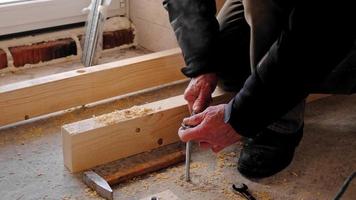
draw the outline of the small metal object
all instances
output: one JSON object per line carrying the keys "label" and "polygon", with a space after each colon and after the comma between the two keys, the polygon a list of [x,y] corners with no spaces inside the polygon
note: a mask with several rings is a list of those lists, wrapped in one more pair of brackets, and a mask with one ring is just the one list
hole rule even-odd
{"label": "small metal object", "polygon": [[344,182],[340,189],[339,190],[337,194],[334,198],[334,200],[340,200],[347,189],[352,180],[356,177],[356,171],[354,171]]}
{"label": "small metal object", "polygon": [[[190,182],[190,169],[191,153],[191,149],[192,141],[188,141],[186,144],[186,151],[185,168],[185,180],[186,182]],[[188,126],[182,123],[181,125],[184,130],[187,129],[191,128],[191,126]]]}
{"label": "small metal object", "polygon": [[[191,155],[191,151],[192,141],[188,141],[186,144],[186,154],[185,171],[185,180],[186,182],[190,182],[190,167]],[[194,127],[192,126],[188,126],[183,123],[182,122],[181,126],[183,130],[188,129]],[[192,117],[195,113],[194,110],[191,114]]]}
{"label": "small metal object", "polygon": [[95,191],[102,197],[109,200],[113,200],[113,191],[107,181],[103,178],[93,171],[87,171],[83,173],[83,180],[86,185],[91,188]]}
{"label": "small metal object", "polygon": [[191,145],[192,141],[188,141],[186,144],[186,157],[185,172],[185,178],[186,182],[190,182],[190,168],[191,152]]}
{"label": "small metal object", "polygon": [[244,197],[248,200],[256,200],[248,190],[248,186],[247,185],[243,183],[238,183],[240,184],[234,184],[233,183],[232,188],[234,192],[235,193],[236,193]]}

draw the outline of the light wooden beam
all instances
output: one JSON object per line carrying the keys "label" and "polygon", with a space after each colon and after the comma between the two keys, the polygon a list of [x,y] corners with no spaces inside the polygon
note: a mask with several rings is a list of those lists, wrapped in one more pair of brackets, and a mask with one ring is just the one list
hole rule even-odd
{"label": "light wooden beam", "polygon": [[181,73],[180,68],[185,65],[179,49],[171,49],[173,50],[164,51],[110,63],[48,76],[32,80],[1,86],[0,87],[0,126],[16,122],[46,114],[67,109],[73,107],[83,105],[104,99],[157,86],[171,82],[186,79]]}
{"label": "light wooden beam", "polygon": [[332,96],[331,94],[311,94],[307,97],[306,102],[309,103],[310,103],[324,98]]}
{"label": "light wooden beam", "polygon": [[[64,165],[72,172],[76,172],[94,167],[95,166],[140,153],[152,150],[161,146],[173,143],[179,141],[177,133],[183,118],[189,115],[187,104],[182,95],[146,104],[139,107],[129,109],[115,112],[92,118],[66,125],[62,127]],[[213,94],[214,103],[228,102],[228,100],[232,98],[232,94],[227,94],[218,90]]]}

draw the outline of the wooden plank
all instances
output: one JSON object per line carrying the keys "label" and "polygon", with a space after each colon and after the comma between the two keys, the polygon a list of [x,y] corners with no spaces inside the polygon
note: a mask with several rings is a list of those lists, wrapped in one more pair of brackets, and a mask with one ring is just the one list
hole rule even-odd
{"label": "wooden plank", "polygon": [[67,109],[72,107],[79,106],[100,100],[132,92],[157,86],[171,82],[185,79],[180,70],[184,63],[179,49],[171,49],[173,50],[164,51],[110,63],[48,76],[36,79],[3,86],[0,86],[0,126],[46,114]]}
{"label": "wooden plank", "polygon": [[120,171],[115,172],[115,173],[104,176],[104,179],[111,185],[117,184],[131,179],[135,177],[160,170],[171,166],[182,162],[185,160],[185,155],[183,151],[179,150],[180,151],[173,152],[156,158],[148,161],[149,162],[144,162],[134,166],[131,166],[126,169],[120,169]]}
{"label": "wooden plank", "polygon": [[[62,127],[64,164],[70,171],[76,172],[106,163],[150,150],[179,141],[177,132],[183,118],[189,115],[187,104],[182,95],[174,97],[143,105],[139,107],[128,109],[107,114],[66,125]],[[233,96],[218,90],[213,94],[214,103],[219,103],[226,102]]]}
{"label": "wooden plank", "polygon": [[307,97],[306,102],[308,103],[312,103],[310,102],[316,101],[320,99],[325,98],[331,96],[331,94],[311,94]]}

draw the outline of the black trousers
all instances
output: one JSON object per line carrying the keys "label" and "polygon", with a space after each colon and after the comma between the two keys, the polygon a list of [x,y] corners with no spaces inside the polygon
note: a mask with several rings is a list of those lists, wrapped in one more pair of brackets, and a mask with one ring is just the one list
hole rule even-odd
{"label": "black trousers", "polygon": [[[251,73],[251,55],[250,51],[251,45],[251,36],[253,33],[245,17],[244,6],[240,0],[227,0],[217,17],[220,27],[219,41],[216,55],[217,57],[215,65],[217,74],[219,78],[219,87],[227,91],[233,92],[237,92],[242,88],[245,81]],[[304,116],[305,100],[292,109],[280,119],[276,121],[267,128],[282,133],[295,133],[303,124],[304,120]],[[268,36],[263,36],[265,40],[269,40]]]}

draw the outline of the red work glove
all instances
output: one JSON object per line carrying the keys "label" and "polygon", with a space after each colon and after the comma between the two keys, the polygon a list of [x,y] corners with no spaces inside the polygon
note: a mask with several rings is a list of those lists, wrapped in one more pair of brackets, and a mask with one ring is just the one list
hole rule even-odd
{"label": "red work glove", "polygon": [[217,85],[218,78],[217,78],[216,74],[212,73],[207,73],[209,74],[204,74],[194,78],[192,78],[187,88],[184,93],[184,97],[187,101],[190,112],[195,111],[193,112],[198,113],[202,111],[207,107],[208,107],[212,99],[211,95],[215,89]]}
{"label": "red work glove", "polygon": [[198,141],[203,148],[211,148],[213,152],[217,153],[226,147],[231,145],[241,140],[242,137],[238,134],[235,131],[231,126],[231,125],[224,122],[224,104],[216,106],[211,106],[201,113],[195,115],[184,119],[183,124],[194,127],[186,129],[180,128],[178,132],[180,139],[184,142],[191,140]]}

